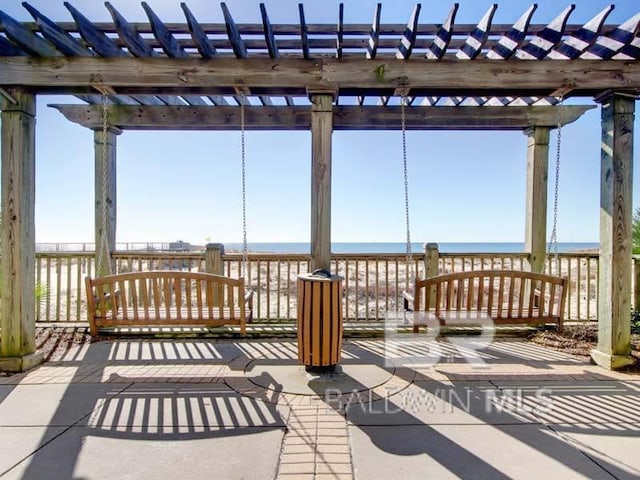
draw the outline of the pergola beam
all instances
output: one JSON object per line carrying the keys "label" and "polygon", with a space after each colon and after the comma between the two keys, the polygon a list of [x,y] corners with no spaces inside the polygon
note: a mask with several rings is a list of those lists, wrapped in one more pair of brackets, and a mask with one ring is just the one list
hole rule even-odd
{"label": "pergola beam", "polygon": [[[533,127],[557,127],[558,111],[563,125],[573,122],[594,106],[580,105],[581,106],[483,107],[412,107],[406,109],[406,129],[419,130],[521,130]],[[109,106],[109,124],[122,130],[239,130],[240,108],[232,106]],[[400,106],[346,106],[333,106],[333,130],[399,130],[401,126]],[[309,130],[311,126],[311,109],[307,106],[247,106],[245,110],[246,130]],[[91,129],[102,129],[102,106],[82,105],[50,105],[58,110],[69,120]]]}
{"label": "pergola beam", "polygon": [[487,96],[514,95],[547,95],[561,87],[571,86],[573,96],[589,96],[608,90],[640,92],[640,62],[616,60],[533,61],[529,62],[514,60],[497,61],[485,60],[461,61],[444,59],[436,62],[423,59],[394,60],[390,59],[369,60],[362,58],[324,58],[311,61],[289,58],[249,58],[241,59],[219,58],[215,60],[160,58],[42,58],[4,57],[0,59],[0,86],[20,85],[33,88],[39,92],[84,93],[86,89],[98,85],[110,86],[121,92],[155,93],[169,91],[180,94],[233,92],[239,86],[250,88],[255,94],[294,94],[305,95],[308,90],[337,88],[341,95],[376,94],[382,92],[390,94],[397,88],[411,89],[411,95],[457,96],[462,94]]}

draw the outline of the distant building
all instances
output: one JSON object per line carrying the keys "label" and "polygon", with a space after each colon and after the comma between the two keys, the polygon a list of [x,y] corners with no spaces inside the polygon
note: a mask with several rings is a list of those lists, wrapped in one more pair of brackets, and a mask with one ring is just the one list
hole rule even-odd
{"label": "distant building", "polygon": [[191,249],[191,244],[188,242],[184,242],[180,240],[176,242],[170,242],[169,245],[169,250],[172,251],[190,251]]}

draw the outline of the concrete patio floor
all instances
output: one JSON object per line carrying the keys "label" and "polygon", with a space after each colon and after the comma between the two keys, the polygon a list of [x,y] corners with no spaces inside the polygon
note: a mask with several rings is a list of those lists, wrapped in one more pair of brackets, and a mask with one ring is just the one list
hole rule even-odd
{"label": "concrete patio floor", "polygon": [[208,478],[245,479],[530,478],[561,479],[580,478],[611,479],[640,478],[640,375],[602,370],[576,357],[518,340],[497,340],[478,349],[471,343],[413,340],[392,348],[381,339],[345,341],[340,371],[333,375],[311,376],[298,364],[296,342],[182,339],[168,340],[126,339],[75,346],[31,372],[0,378],[0,479],[193,479]]}

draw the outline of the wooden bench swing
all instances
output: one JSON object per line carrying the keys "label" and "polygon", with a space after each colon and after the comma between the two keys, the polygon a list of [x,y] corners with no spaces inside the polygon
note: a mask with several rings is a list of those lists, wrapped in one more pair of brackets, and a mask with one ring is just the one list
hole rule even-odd
{"label": "wooden bench swing", "polygon": [[[246,332],[246,323],[251,321],[253,316],[253,290],[246,290],[242,271],[248,272],[248,254],[246,228],[245,161],[244,137],[245,133],[244,114],[244,100],[241,104],[242,173],[243,262],[239,278],[232,278],[210,273],[173,270],[142,271],[104,275],[97,278],[86,278],[87,309],[91,335],[97,335],[102,327],[159,327],[194,326],[214,327],[232,325],[238,325],[243,336]],[[105,145],[108,128],[106,94],[103,106],[103,132]],[[103,233],[107,231],[106,197],[102,198]],[[106,235],[102,234],[103,246],[99,251],[98,257],[108,250]],[[103,148],[103,168],[106,168],[106,149]],[[106,173],[102,172],[103,183],[106,183]],[[111,269],[111,262],[107,261],[107,267]],[[106,184],[102,190],[106,196]],[[98,264],[103,264],[99,257]]]}
{"label": "wooden bench swing", "polygon": [[413,316],[413,331],[417,333],[420,326],[437,324],[452,326],[485,324],[489,322],[496,325],[524,324],[531,325],[556,324],[559,331],[563,329],[563,315],[567,292],[567,279],[554,276],[525,271],[503,270],[474,270],[440,275],[416,281],[413,293],[404,292],[405,311],[421,313]]}
{"label": "wooden bench swing", "polygon": [[252,300],[253,290],[245,291],[244,278],[235,279],[208,273],[167,270],[143,271],[108,275],[92,279],[86,277],[87,303],[91,335],[97,335],[101,327],[211,326],[240,325],[240,333],[244,335],[246,331],[246,323],[252,320]]}
{"label": "wooden bench swing", "polygon": [[[559,331],[563,329],[563,318],[567,294],[567,278],[521,270],[471,270],[459,272],[442,274],[415,281],[413,292],[403,292],[404,309],[411,314],[404,317],[413,323],[413,330],[416,334],[422,326],[445,325],[453,326],[470,325],[509,325],[514,324],[538,325],[554,323]],[[404,114],[407,99],[404,95],[401,99],[403,158],[405,185],[405,209],[407,250],[406,273],[410,275],[411,255],[406,134]],[[557,251],[557,217],[560,156],[561,123],[558,119],[558,139],[556,155],[554,211],[551,241],[555,251],[555,262],[559,273],[560,267]]]}

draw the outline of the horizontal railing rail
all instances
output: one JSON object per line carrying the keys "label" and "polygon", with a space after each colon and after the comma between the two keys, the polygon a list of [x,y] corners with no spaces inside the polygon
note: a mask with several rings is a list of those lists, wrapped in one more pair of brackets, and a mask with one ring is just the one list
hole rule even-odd
{"label": "horizontal railing rail", "polygon": [[[331,271],[343,277],[343,302],[345,317],[348,321],[383,321],[387,311],[395,312],[402,307],[402,292],[413,284],[413,278],[423,278],[427,271],[425,252],[413,253],[411,262],[407,265],[405,254],[380,253],[332,254]],[[289,322],[295,320],[297,308],[296,281],[298,275],[309,273],[311,257],[306,254],[250,253],[247,272],[243,272],[242,254],[237,253],[221,254],[221,273],[231,277],[244,276],[247,287],[254,290],[254,320],[262,322]],[[71,322],[86,321],[86,299],[84,289],[84,277],[95,275],[94,252],[37,252],[36,257],[36,280],[40,286],[36,310],[37,320],[43,322]],[[559,253],[560,269],[552,257],[547,259],[546,272],[554,275],[559,274],[568,278],[568,293],[565,320],[593,320],[597,318],[598,253]],[[166,269],[192,271],[207,271],[207,264],[205,252],[151,252],[117,251],[112,256],[114,272],[121,272]],[[529,256],[519,253],[438,253],[437,258],[437,272],[442,273],[483,269],[527,269]],[[635,261],[635,273],[640,272],[640,261]],[[640,282],[635,282],[635,291],[640,289]],[[636,292],[635,298],[640,298],[640,292]]]}

